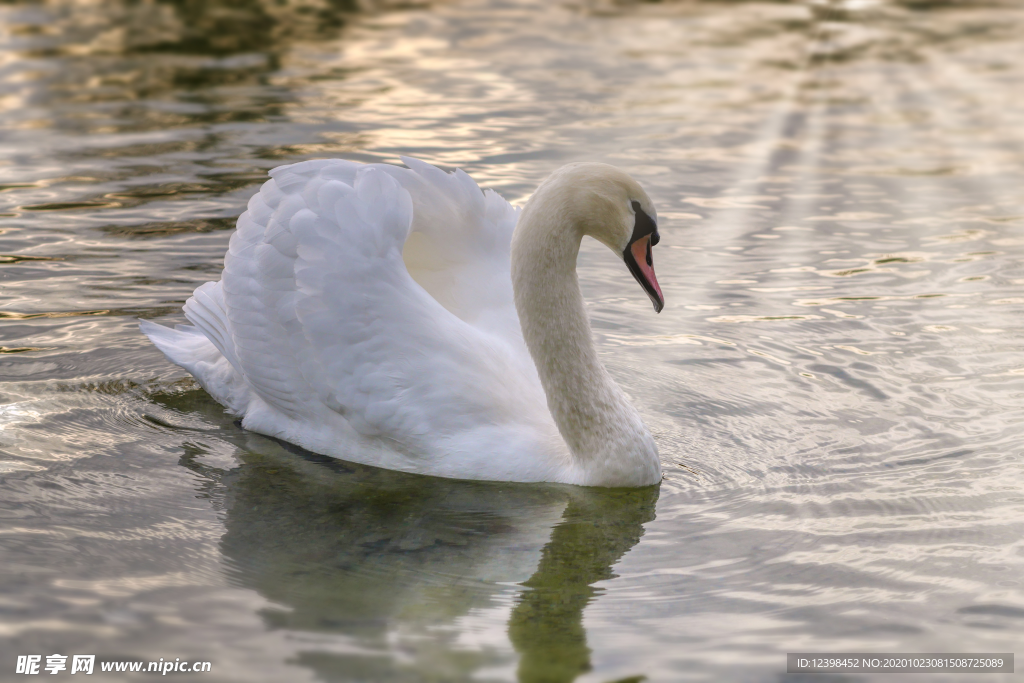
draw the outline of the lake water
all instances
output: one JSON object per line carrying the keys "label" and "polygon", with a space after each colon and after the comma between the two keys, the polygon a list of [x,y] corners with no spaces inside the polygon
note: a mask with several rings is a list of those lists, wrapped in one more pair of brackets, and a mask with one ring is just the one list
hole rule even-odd
{"label": "lake water", "polygon": [[[1015,2],[953,2],[663,3],[466,1],[349,12],[344,1],[50,2],[0,6],[0,553],[0,680],[13,679],[17,654],[85,653],[115,659],[210,661],[213,673],[172,679],[210,681],[759,681],[814,680],[785,674],[786,652],[1014,652],[1024,632],[1024,13]],[[400,153],[463,169],[516,204],[562,162],[602,159],[628,170],[650,191],[662,221],[656,264],[668,305],[659,317],[620,261],[596,244],[586,243],[578,266],[603,361],[639,407],[659,443],[666,474],[661,486],[638,492],[463,482],[390,473],[317,456],[246,431],[138,333],[136,318],[182,322],[181,305],[197,285],[218,277],[233,222],[270,167],[312,157],[396,162]],[[1011,676],[952,674],[927,680],[1010,680]],[[905,680],[879,674],[818,680]]]}

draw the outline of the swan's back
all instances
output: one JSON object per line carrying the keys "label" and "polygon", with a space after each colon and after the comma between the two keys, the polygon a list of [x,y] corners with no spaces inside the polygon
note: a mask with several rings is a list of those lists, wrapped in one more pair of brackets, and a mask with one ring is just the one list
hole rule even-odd
{"label": "swan's back", "polygon": [[449,174],[416,160],[404,159],[410,169],[333,160],[307,162],[276,168],[242,215],[230,242],[221,281],[202,285],[184,306],[192,325],[170,330],[148,322],[142,328],[171,360],[190,371],[217,400],[244,417],[243,426],[334,456],[396,469],[467,478],[530,480],[563,480],[568,455],[548,412],[543,391],[521,336],[510,287],[509,245],[518,212],[492,191],[484,193],[464,172]]}

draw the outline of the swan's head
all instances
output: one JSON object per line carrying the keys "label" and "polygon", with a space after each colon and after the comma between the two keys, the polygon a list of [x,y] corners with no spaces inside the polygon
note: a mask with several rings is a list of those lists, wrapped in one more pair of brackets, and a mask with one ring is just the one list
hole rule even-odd
{"label": "swan's head", "polygon": [[568,220],[583,232],[606,245],[623,259],[630,271],[651,299],[657,313],[664,308],[664,298],[653,269],[652,249],[660,240],[657,223],[657,214],[648,195],[634,179],[616,167],[601,163],[574,163],[561,168],[545,181],[535,196],[543,195],[543,204],[560,204],[559,208],[569,213]]}

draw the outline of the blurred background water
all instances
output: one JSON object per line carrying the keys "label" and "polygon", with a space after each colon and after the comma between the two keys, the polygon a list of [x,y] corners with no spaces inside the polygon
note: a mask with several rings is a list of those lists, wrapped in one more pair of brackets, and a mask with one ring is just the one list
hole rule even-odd
{"label": "blurred background water", "polygon": [[[1020,353],[1024,307],[1024,10],[1015,2],[915,0],[618,3],[475,0],[428,4],[315,0],[49,0],[0,4],[0,679],[14,678],[16,654],[93,653],[101,659],[210,660],[204,681],[782,681],[787,651],[1013,652],[1024,629],[1024,356]],[[233,222],[270,167],[320,156],[395,162],[401,153],[463,170],[517,204],[555,167],[572,160],[607,160],[637,176],[656,201],[663,238],[655,259],[668,306],[659,317],[621,264],[596,244],[586,244],[578,264],[598,343],[610,370],[632,396],[660,443],[667,478],[657,489],[613,491],[436,480],[348,465],[247,432],[137,332],[137,317],[181,322],[180,306],[198,284],[218,277]],[[928,680],[1010,680],[958,674]],[[819,680],[891,680],[879,674]]]}

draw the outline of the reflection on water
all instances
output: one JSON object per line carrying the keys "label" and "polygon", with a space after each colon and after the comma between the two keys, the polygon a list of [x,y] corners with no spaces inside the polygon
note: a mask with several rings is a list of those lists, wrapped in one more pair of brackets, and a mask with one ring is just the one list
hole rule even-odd
{"label": "reflection on water", "polygon": [[[779,681],[786,651],[1013,651],[1024,615],[1021,314],[1024,307],[1023,102],[1024,12],[1017,2],[935,0],[773,2],[457,1],[430,5],[316,0],[208,2],[47,0],[0,5],[0,527],[0,668],[23,653],[94,652],[108,659],[177,657],[214,662],[213,680],[498,680],[603,682],[645,675],[652,680]],[[613,492],[448,481],[404,476],[325,460],[245,432],[137,333],[135,317],[181,321],[180,304],[199,283],[218,277],[232,224],[269,167],[324,155],[393,162],[401,152],[463,169],[518,203],[561,162],[588,159],[613,162],[637,176],[658,204],[662,235],[657,264],[668,307],[655,317],[626,271],[601,248],[585,244],[578,268],[603,358],[656,431],[667,479],[651,491]]]}
{"label": "reflection on water", "polygon": [[610,568],[641,539],[644,524],[653,520],[659,486],[633,491],[606,491],[598,490],[574,491],[560,524],[554,529],[549,543],[545,546],[536,571],[523,585],[527,587],[512,614],[509,625],[509,637],[520,656],[519,679],[525,681],[573,681],[579,674],[590,670],[590,653],[581,619],[583,610],[600,591],[593,586],[595,582],[616,578]]}
{"label": "reflection on water", "polygon": [[[230,583],[257,591],[274,605],[260,612],[268,629],[337,636],[346,645],[333,651],[300,653],[296,661],[326,680],[416,680],[427,670],[450,680],[467,680],[484,667],[508,666],[509,655],[491,647],[475,653],[463,643],[459,627],[477,622],[484,638],[501,639],[500,624],[487,624],[473,613],[508,614],[508,637],[519,656],[520,681],[571,681],[590,668],[582,611],[600,591],[594,584],[614,577],[611,567],[643,536],[643,524],[653,520],[658,486],[634,491],[469,482],[419,477],[335,461],[257,435],[243,434],[239,466],[226,470],[202,463],[203,449],[187,445],[181,463],[205,480],[200,489],[225,512],[221,547]],[[197,401],[189,396],[157,398],[170,407]],[[429,649],[416,642],[429,638]]]}

